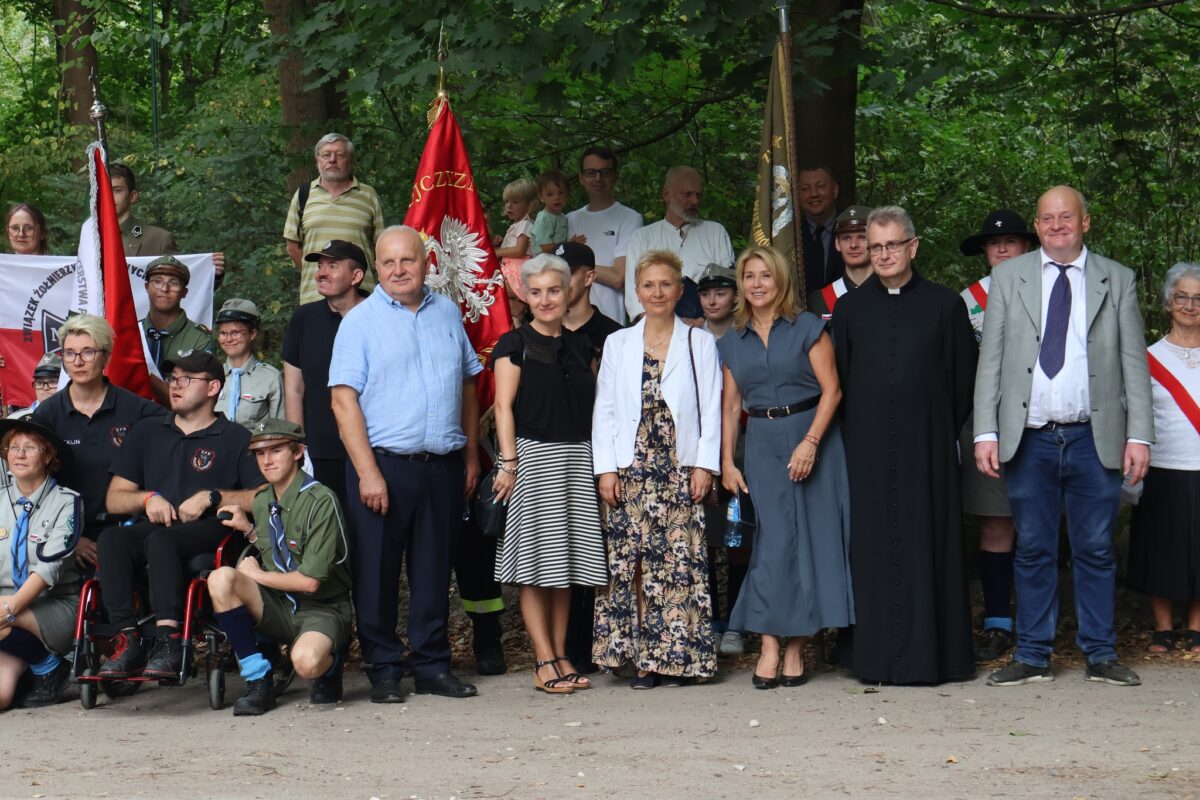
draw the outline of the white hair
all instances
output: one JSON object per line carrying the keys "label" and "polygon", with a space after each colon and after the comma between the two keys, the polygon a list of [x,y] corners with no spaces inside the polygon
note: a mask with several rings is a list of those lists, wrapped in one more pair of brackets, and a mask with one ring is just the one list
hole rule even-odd
{"label": "white hair", "polygon": [[869,213],[866,226],[894,224],[899,224],[902,228],[906,237],[913,238],[917,236],[913,222],[907,211],[898,205],[889,205],[876,208]]}
{"label": "white hair", "polygon": [[542,253],[521,263],[521,281],[528,290],[530,280],[533,276],[547,272],[559,274],[564,289],[570,286],[571,272],[569,265],[564,259],[549,253]]}
{"label": "white hair", "polygon": [[314,156],[319,158],[322,147],[331,144],[339,142],[345,143],[348,158],[353,164],[354,156],[354,146],[351,140],[343,134],[332,132],[321,137],[314,147]]}
{"label": "white hair", "polygon": [[1189,278],[1200,280],[1200,263],[1179,262],[1172,266],[1168,271],[1165,277],[1162,290],[1164,308],[1170,309],[1171,305],[1171,298],[1176,286],[1182,279]]}

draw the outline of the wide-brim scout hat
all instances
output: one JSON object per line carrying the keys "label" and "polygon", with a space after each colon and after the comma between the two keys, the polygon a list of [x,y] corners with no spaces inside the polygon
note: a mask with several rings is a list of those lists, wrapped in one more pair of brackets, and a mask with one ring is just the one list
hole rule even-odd
{"label": "wide-brim scout hat", "polygon": [[737,289],[736,270],[714,263],[710,263],[704,269],[697,282],[698,289],[702,291],[709,288],[720,288],[724,287]]}
{"label": "wide-brim scout hat", "polygon": [[335,239],[326,241],[320,245],[320,249],[306,254],[304,260],[308,262],[317,262],[322,257],[337,259],[349,259],[358,264],[363,270],[367,270],[367,261],[364,251],[358,246],[348,241]]}
{"label": "wide-brim scout hat", "polygon": [[834,235],[854,231],[865,231],[867,226],[867,220],[873,208],[864,206],[850,206],[840,213],[837,217],[834,224]]}
{"label": "wide-brim scout hat", "polygon": [[160,274],[171,275],[180,278],[185,286],[190,282],[190,269],[181,261],[173,256],[162,256],[150,262],[145,271],[145,277],[148,282],[153,275]]}
{"label": "wide-brim scout hat", "polygon": [[196,350],[162,362],[162,372],[164,380],[168,379],[171,372],[176,368],[188,373],[204,373],[212,379],[220,381],[223,387],[225,380],[225,373],[223,365],[216,357],[209,353],[201,350]]}
{"label": "wide-brim scout hat", "polygon": [[[73,453],[70,447],[51,429],[27,418],[15,419],[0,419],[0,440],[10,431],[14,431],[37,434],[45,438],[54,448],[57,458],[61,465],[65,467],[73,461]],[[7,452],[3,452],[3,456],[7,461]]]}
{"label": "wide-brim scout hat", "polygon": [[272,446],[281,442],[293,442],[301,444],[305,443],[305,433],[299,424],[285,419],[275,418],[266,418],[250,426],[251,437],[249,448],[252,451]]}
{"label": "wide-brim scout hat", "polygon": [[594,251],[588,245],[578,242],[568,241],[562,243],[555,249],[553,254],[563,259],[572,271],[578,268],[594,269],[596,265]]}
{"label": "wide-brim scout hat", "polygon": [[56,353],[47,353],[38,362],[33,371],[34,378],[53,378],[58,376],[61,372],[63,363],[61,357]]}
{"label": "wide-brim scout hat", "polygon": [[1039,242],[1037,235],[1028,229],[1024,220],[1017,212],[1006,209],[992,211],[985,219],[979,232],[962,240],[959,248],[965,256],[982,255],[984,245],[988,239],[999,236],[1016,236],[1025,238],[1032,246],[1036,246]]}
{"label": "wide-brim scout hat", "polygon": [[236,298],[231,298],[224,303],[218,313],[215,321],[218,325],[225,322],[243,322],[256,325],[260,322],[260,314],[256,304],[248,299]]}

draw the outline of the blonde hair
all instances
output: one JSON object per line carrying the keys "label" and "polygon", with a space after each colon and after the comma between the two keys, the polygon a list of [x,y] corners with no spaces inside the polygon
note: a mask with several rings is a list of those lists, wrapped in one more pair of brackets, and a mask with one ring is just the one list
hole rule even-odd
{"label": "blonde hair", "polygon": [[502,198],[506,201],[510,200],[532,204],[538,199],[538,186],[531,180],[527,178],[521,178],[508,183],[503,190]]}
{"label": "blonde hair", "polygon": [[58,331],[59,343],[64,342],[69,335],[87,335],[92,338],[97,349],[111,353],[114,336],[114,332],[107,320],[98,316],[87,314],[78,314],[68,318]]}
{"label": "blonde hair", "polygon": [[748,302],[744,284],[745,267],[749,260],[758,259],[765,264],[778,289],[773,310],[773,317],[794,318],[798,311],[798,303],[792,277],[792,270],[785,256],[773,246],[753,246],[746,249],[739,255],[735,265],[738,293],[738,299],[734,310],[733,324],[738,331],[744,330],[751,317],[752,309]]}
{"label": "blonde hair", "polygon": [[654,265],[660,265],[669,268],[675,275],[677,283],[682,283],[683,277],[683,266],[681,260],[674,252],[663,250],[652,250],[643,254],[636,264],[634,275],[635,284],[639,282],[645,270]]}

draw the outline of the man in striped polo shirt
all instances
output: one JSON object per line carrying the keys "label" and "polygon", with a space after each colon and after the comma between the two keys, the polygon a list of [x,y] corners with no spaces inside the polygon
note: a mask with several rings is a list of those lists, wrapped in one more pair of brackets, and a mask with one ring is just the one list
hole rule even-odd
{"label": "man in striped polo shirt", "polygon": [[342,134],[330,133],[318,140],[314,150],[319,177],[306,186],[301,186],[291,199],[283,233],[289,255],[301,273],[300,304],[321,300],[316,287],[316,264],[302,260],[305,254],[320,251],[326,242],[333,240],[348,241],[360,247],[367,257],[367,272],[362,286],[367,292],[375,285],[372,269],[374,259],[372,246],[376,237],[384,228],[382,207],[378,196],[373,188],[358,181],[353,175],[354,151],[352,142]]}

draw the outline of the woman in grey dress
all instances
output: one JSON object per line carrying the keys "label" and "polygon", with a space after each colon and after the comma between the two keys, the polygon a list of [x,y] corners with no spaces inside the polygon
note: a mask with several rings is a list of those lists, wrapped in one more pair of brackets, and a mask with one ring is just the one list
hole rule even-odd
{"label": "woman in grey dress", "polygon": [[[753,679],[754,687],[799,686],[807,681],[802,655],[809,636],[826,627],[846,627],[854,622],[849,565],[849,512],[847,471],[841,436],[833,417],[841,398],[831,338],[817,315],[797,311],[787,262],[777,249],[753,246],[742,253],[736,264],[739,298],[733,329],[717,342],[724,370],[722,479],[729,492],[749,492],[758,515],[752,560],[729,627],[762,634],[762,649]],[[746,432],[745,477],[731,460],[742,410],[750,416]],[[780,638],[789,639],[781,658]]]}

